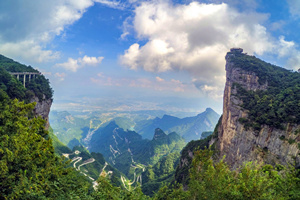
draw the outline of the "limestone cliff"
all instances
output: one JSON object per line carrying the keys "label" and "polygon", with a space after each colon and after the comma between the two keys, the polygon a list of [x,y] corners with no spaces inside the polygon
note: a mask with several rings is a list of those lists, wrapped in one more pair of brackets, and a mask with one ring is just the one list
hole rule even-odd
{"label": "limestone cliff", "polygon": [[39,100],[38,97],[34,96],[35,97],[31,98],[30,103],[35,102],[36,102],[36,105],[34,109],[34,113],[38,116],[41,116],[45,121],[46,119],[46,126],[45,124],[46,129],[48,129],[50,125],[49,124],[49,116],[50,110],[52,103],[52,99],[46,99],[44,95],[44,97],[42,101]]}
{"label": "limestone cliff", "polygon": [[242,108],[241,106],[243,102],[237,93],[237,89],[235,85],[238,84],[248,91],[268,90],[268,82],[262,83],[264,84],[259,83],[259,77],[253,72],[244,70],[240,67],[237,67],[235,62],[232,62],[235,56],[235,49],[232,49],[232,51],[226,55],[226,82],[223,100],[223,114],[222,121],[218,129],[218,139],[217,144],[221,157],[226,156],[225,160],[232,168],[236,168],[247,161],[262,161],[269,164],[273,164],[278,163],[283,164],[294,163],[299,164],[299,149],[297,144],[300,140],[300,135],[295,134],[300,127],[300,125],[287,123],[283,125],[286,127],[283,130],[266,125],[262,125],[259,131],[255,130],[252,128],[246,129],[244,124],[239,121],[240,118],[248,119],[248,110]]}
{"label": "limestone cliff", "polygon": [[182,150],[181,155],[180,162],[176,169],[175,180],[186,187],[189,177],[189,170],[195,149],[203,149],[209,146],[215,151],[215,160],[222,159],[225,155],[225,162],[233,169],[240,167],[244,162],[253,161],[262,162],[273,165],[279,164],[300,166],[300,104],[300,73],[294,72],[272,65],[254,57],[242,53],[243,49],[231,49],[226,56],[226,81],[223,100],[223,113],[215,129],[213,134],[204,140],[192,141]]}

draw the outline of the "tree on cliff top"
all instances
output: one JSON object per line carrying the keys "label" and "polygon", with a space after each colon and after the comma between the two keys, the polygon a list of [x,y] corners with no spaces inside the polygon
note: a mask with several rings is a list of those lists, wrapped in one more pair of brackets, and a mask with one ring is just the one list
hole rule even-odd
{"label": "tree on cliff top", "polygon": [[21,82],[17,80],[17,78],[9,74],[9,72],[34,72],[38,73],[39,71],[29,66],[24,65],[19,63],[0,54],[0,88],[8,94],[11,99],[16,98],[20,100],[24,100],[27,102],[29,102],[33,96],[37,96],[41,102],[43,99],[52,99],[53,95],[53,91],[51,87],[48,79],[46,79],[44,75],[38,75],[34,78],[29,81],[29,77],[27,76],[26,84],[26,88],[24,88]]}

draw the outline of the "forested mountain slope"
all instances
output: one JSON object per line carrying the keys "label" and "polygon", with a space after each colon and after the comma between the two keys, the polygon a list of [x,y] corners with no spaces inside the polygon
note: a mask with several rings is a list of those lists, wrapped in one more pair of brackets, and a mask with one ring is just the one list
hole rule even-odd
{"label": "forested mountain slope", "polygon": [[[50,138],[45,126],[48,122],[41,118],[47,119],[52,100],[52,90],[48,82],[43,75],[39,75],[28,83],[25,89],[22,82],[8,72],[38,72],[32,68],[26,66],[0,55],[0,184],[0,199],[40,199],[83,198],[86,196],[91,185],[86,179],[71,168],[69,168],[67,163],[56,155]],[[28,104],[19,101],[35,102]]]}
{"label": "forested mountain slope", "polygon": [[117,126],[114,121],[107,126],[103,128],[96,131],[91,140],[90,147],[90,152],[98,152],[102,153],[105,159],[109,161],[112,165],[128,176],[130,177],[134,174],[131,173],[132,165],[140,164],[144,166],[151,164],[152,165],[156,163],[162,157],[174,152],[180,152],[185,144],[184,140],[180,136],[174,132],[167,135],[162,130],[158,128],[156,129],[152,140],[143,139],[140,135],[133,131],[125,131]]}
{"label": "forested mountain slope", "polygon": [[[95,182],[100,176],[108,178],[114,186],[121,186],[120,173],[115,169],[106,163],[102,155],[98,153],[91,154],[84,149],[78,147],[72,151],[57,139],[47,121],[49,112],[52,101],[52,90],[47,79],[36,70],[29,66],[26,66],[0,55],[0,199],[94,199],[99,193],[93,190],[93,185],[97,190],[99,181],[95,186]],[[24,77],[17,77],[9,72],[32,72],[37,73],[36,77],[25,77],[26,83],[24,88],[23,81]],[[63,154],[71,160],[59,156]],[[78,154],[73,154],[75,150]]]}

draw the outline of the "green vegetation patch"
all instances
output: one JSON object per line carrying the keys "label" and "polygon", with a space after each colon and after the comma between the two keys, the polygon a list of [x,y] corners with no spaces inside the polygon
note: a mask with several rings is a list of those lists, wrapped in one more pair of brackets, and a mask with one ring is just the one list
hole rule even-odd
{"label": "green vegetation patch", "polygon": [[244,54],[236,54],[230,57],[230,61],[233,62],[235,67],[238,67],[246,71],[254,72],[259,77],[258,82],[263,85],[263,84],[267,83],[268,87],[265,91],[260,90],[258,91],[249,91],[243,88],[240,84],[236,83],[232,86],[237,89],[237,96],[241,99],[243,103],[241,106],[245,109],[249,111],[248,120],[244,119],[240,119],[240,122],[245,124],[246,128],[251,127],[256,130],[260,129],[261,125],[268,125],[280,129],[284,128],[282,124],[289,123],[300,124],[300,73],[287,70],[265,62],[253,56],[249,56]]}
{"label": "green vegetation patch", "polygon": [[27,66],[14,61],[1,55],[0,56],[0,90],[4,91],[8,96],[12,99],[16,98],[20,100],[25,100],[28,104],[32,97],[37,96],[40,101],[47,99],[52,99],[53,95],[53,91],[50,85],[49,80],[44,77],[44,75],[36,75],[35,78],[31,78],[29,82],[29,76],[26,76],[26,88],[24,88],[23,83],[23,75],[20,75],[20,79],[17,80],[16,76],[11,75],[10,72],[32,72],[39,73],[39,71],[34,69],[30,66]]}

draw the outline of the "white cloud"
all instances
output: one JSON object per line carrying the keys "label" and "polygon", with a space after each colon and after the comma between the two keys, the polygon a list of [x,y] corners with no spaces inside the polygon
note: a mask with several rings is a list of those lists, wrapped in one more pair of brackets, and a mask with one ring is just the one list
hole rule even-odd
{"label": "white cloud", "polygon": [[[195,85],[203,92],[214,97],[221,97],[225,80],[225,56],[227,51],[233,47],[242,47],[248,54],[280,53],[279,47],[288,47],[290,43],[284,40],[278,40],[271,37],[266,28],[262,25],[268,17],[268,15],[254,12],[241,13],[224,3],[220,4],[207,4],[195,2],[185,5],[174,5],[169,2],[161,1],[156,1],[152,2],[145,2],[135,8],[135,15],[132,24],[137,37],[140,40],[147,41],[143,46],[137,43],[132,44],[124,53],[120,58],[121,63],[129,68],[134,70],[140,68],[152,72],[163,72],[173,70],[179,71],[184,70],[189,72],[194,80]],[[255,1],[252,1],[254,7]],[[287,56],[284,52],[282,55]]]}
{"label": "white cloud", "polygon": [[300,1],[298,0],[287,0],[289,6],[289,10],[292,16],[293,15],[295,17],[300,17]]}
{"label": "white cloud", "polygon": [[131,23],[132,18],[130,17],[128,17],[128,19],[127,17],[123,23],[123,27],[122,25],[123,31],[123,32],[121,36],[120,37],[121,40],[125,40],[128,35],[130,35],[130,31],[131,33],[133,29],[133,27]]}
{"label": "white cloud", "polygon": [[156,79],[156,81],[161,82],[163,82],[165,80],[157,76]]}
{"label": "white cloud", "polygon": [[286,42],[285,37],[281,36],[279,38],[279,45],[280,47],[278,51],[280,57],[282,57],[286,56],[291,53],[291,52],[295,50],[295,43],[292,41],[287,41]]}
{"label": "white cloud", "polygon": [[288,58],[287,61],[285,68],[297,71],[299,68],[300,70],[300,51],[297,49],[298,45],[293,41],[287,41],[284,36],[280,36],[279,39],[278,50],[277,50],[279,58],[280,57],[286,57]]}
{"label": "white cloud", "polygon": [[121,1],[109,0],[96,0],[94,1],[102,4],[108,7],[121,10],[125,9],[126,5],[120,2]]}
{"label": "white cloud", "polygon": [[20,0],[16,0],[13,2],[8,3],[5,1],[0,1],[0,30],[1,28],[0,37],[0,53],[13,58],[29,62],[45,62],[59,58],[59,53],[48,49],[47,45],[54,37],[62,34],[66,26],[73,24],[77,20],[81,18],[86,9],[95,3],[91,0],[60,0],[42,1]]}
{"label": "white cloud", "polygon": [[12,42],[1,43],[0,41],[0,53],[13,58],[22,58],[20,59],[38,63],[45,62],[59,58],[59,54],[58,52],[54,52],[50,50],[46,50],[41,47],[40,44],[32,40],[23,40],[25,41],[15,42],[16,43]]}
{"label": "white cloud", "polygon": [[55,77],[59,79],[59,81],[63,81],[65,79],[66,75],[65,73],[58,73],[58,72],[54,74]]}
{"label": "white cloud", "polygon": [[101,63],[104,58],[105,57],[89,57],[85,55],[83,58],[74,59],[72,58],[68,58],[68,61],[64,63],[59,63],[54,66],[59,67],[61,67],[65,69],[70,71],[75,72],[80,68],[82,68],[86,66],[95,66]]}
{"label": "white cloud", "polygon": [[280,21],[273,22],[270,26],[270,30],[272,31],[283,30],[283,28],[286,24],[286,21],[282,20],[278,20]]}
{"label": "white cloud", "polygon": [[258,6],[258,4],[256,0],[206,0],[207,3],[225,3],[231,6],[237,7],[241,8],[245,10],[255,10]]}
{"label": "white cloud", "polygon": [[300,69],[300,53],[298,52],[296,53],[295,53],[293,57],[291,57],[288,61],[288,65],[292,67],[290,68],[296,71]]}

